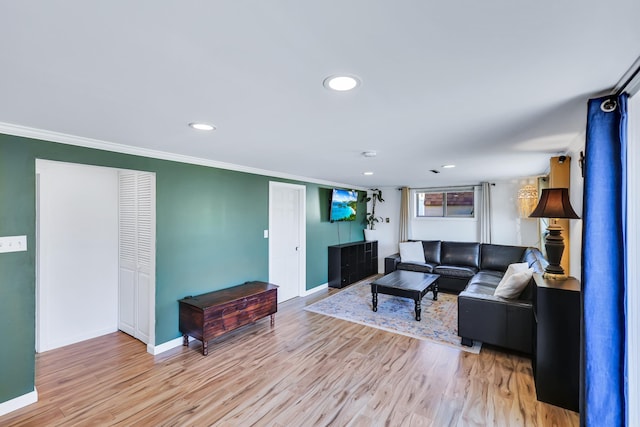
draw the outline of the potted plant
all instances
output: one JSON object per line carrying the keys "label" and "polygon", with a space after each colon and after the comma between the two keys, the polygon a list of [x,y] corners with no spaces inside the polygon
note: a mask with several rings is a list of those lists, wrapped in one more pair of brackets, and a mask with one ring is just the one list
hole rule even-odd
{"label": "potted plant", "polygon": [[370,193],[365,193],[363,201],[367,203],[372,202],[371,208],[371,212],[367,212],[365,216],[364,222],[366,225],[364,232],[366,241],[372,241],[377,240],[376,235],[375,228],[375,224],[383,220],[383,217],[377,217],[375,213],[376,205],[377,202],[384,203],[384,199],[382,197],[382,191],[378,189],[370,189]]}

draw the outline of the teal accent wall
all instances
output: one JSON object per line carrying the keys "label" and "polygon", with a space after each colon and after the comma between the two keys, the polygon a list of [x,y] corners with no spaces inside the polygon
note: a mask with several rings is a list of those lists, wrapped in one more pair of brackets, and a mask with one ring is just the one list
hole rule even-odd
{"label": "teal accent wall", "polygon": [[5,144],[0,138],[0,236],[17,235],[27,235],[27,245],[28,251],[0,254],[0,337],[2,341],[0,348],[0,402],[34,391],[35,353],[35,250],[35,171],[33,159],[25,149],[16,143]]}
{"label": "teal accent wall", "polygon": [[284,181],[306,185],[307,267],[307,290],[327,282],[327,246],[335,244],[362,240],[366,206],[361,202],[358,207],[358,221],[344,223],[330,223],[328,219],[331,187],[240,172],[98,150],[0,134],[0,236],[27,235],[28,251],[0,255],[0,336],[5,344],[0,347],[0,403],[33,391],[35,370],[35,202],[35,159],[42,159],[154,172],[156,176],[156,346],[179,336],[177,300],[185,296],[224,288],[251,280],[268,280],[268,240],[263,238],[263,230],[268,228],[268,203],[269,181]]}
{"label": "teal accent wall", "polygon": [[[366,211],[366,203],[358,203],[356,221],[330,223],[329,218],[331,188],[319,186],[312,184],[307,184],[306,196],[307,200],[307,221],[306,225],[307,241],[307,288],[309,289],[328,281],[328,246],[342,243],[346,243],[363,240],[364,236],[363,230]],[[360,191],[358,200],[361,200],[364,193]]]}

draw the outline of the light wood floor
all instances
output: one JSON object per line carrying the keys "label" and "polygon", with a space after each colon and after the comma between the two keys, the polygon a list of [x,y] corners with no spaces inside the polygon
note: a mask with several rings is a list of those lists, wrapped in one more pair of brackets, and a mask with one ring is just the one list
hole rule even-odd
{"label": "light wood floor", "polygon": [[477,355],[304,311],[303,307],[332,291],[323,291],[309,297],[296,299],[280,305],[275,328],[271,330],[268,317],[211,342],[209,356],[202,357],[197,340],[187,347],[179,347],[154,357],[146,353],[142,343],[122,333],[116,333],[38,355],[36,361],[36,384],[39,395],[39,402],[0,418],[0,425],[54,426],[58,425],[195,426],[438,426],[578,426],[578,414],[536,401],[529,359],[485,348]]}

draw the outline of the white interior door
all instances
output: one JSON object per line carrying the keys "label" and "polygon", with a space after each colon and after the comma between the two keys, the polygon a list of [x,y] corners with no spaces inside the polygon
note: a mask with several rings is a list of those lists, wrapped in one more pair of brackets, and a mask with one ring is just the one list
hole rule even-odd
{"label": "white interior door", "polygon": [[270,182],[269,201],[269,282],[278,285],[278,303],[299,296],[304,293],[306,286],[306,226],[305,222],[306,216],[305,208],[306,204],[306,187],[298,185],[275,182]]}
{"label": "white interior door", "polygon": [[137,197],[136,174],[130,171],[120,171],[119,176],[119,277],[118,300],[118,329],[132,336],[136,335],[136,297],[137,247]]}
{"label": "white interior door", "polygon": [[155,319],[155,216],[155,175],[151,173],[131,171],[120,171],[119,176],[119,299],[118,328],[123,331],[148,344],[153,342]]}

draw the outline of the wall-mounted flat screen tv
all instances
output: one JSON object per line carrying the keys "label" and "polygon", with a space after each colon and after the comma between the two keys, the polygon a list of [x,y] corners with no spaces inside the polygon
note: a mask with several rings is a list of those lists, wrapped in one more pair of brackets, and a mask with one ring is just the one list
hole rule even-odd
{"label": "wall-mounted flat screen tv", "polygon": [[358,193],[355,190],[333,189],[332,194],[330,212],[330,221],[352,221],[356,219]]}

